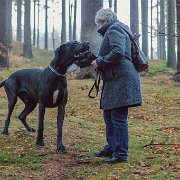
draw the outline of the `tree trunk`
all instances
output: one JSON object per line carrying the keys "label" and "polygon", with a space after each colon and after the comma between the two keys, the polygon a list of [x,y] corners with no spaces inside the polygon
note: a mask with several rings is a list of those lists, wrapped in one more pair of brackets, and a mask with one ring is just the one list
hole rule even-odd
{"label": "tree trunk", "polygon": [[174,69],[176,68],[176,62],[175,45],[175,0],[168,0],[168,21],[167,25],[168,27],[168,32],[167,43],[168,41],[167,50],[168,53],[167,58],[167,67],[170,67]]}
{"label": "tree trunk", "polygon": [[53,51],[55,50],[55,33],[54,24],[53,26],[52,39]]}
{"label": "tree trunk", "polygon": [[153,8],[152,3],[153,0],[151,0],[151,60],[153,60],[153,31],[152,33],[153,26],[153,22],[152,24],[153,20],[153,10],[152,12]]}
{"label": "tree trunk", "polygon": [[77,9],[77,0],[74,0],[74,16],[73,29],[73,40],[76,40],[76,23]]}
{"label": "tree trunk", "polygon": [[31,2],[30,0],[26,0],[24,4],[25,6],[24,21],[24,40],[23,49],[23,53],[25,57],[30,59],[31,58],[33,57],[32,51],[31,38],[31,34],[30,15]]}
{"label": "tree trunk", "polygon": [[61,37],[61,41],[62,45],[64,43],[66,43],[66,19],[65,12],[66,14],[65,5],[65,0],[62,0],[62,24]]}
{"label": "tree trunk", "polygon": [[177,33],[179,36],[178,35],[177,48],[177,72],[180,73],[180,0],[176,0],[177,5],[176,3],[177,11]]}
{"label": "tree trunk", "polygon": [[92,46],[92,50],[97,54],[99,47],[100,39],[101,39],[97,32],[98,29],[95,23],[95,17],[96,13],[99,9],[103,7],[103,0],[90,0],[92,1],[86,0],[81,0],[81,41],[90,41]]}
{"label": "tree trunk", "polygon": [[159,31],[159,24],[160,26],[159,21],[159,0],[157,0],[156,7],[157,13],[156,17],[157,15],[157,59],[161,58],[160,57],[160,44]]}
{"label": "tree trunk", "polygon": [[17,41],[21,42],[22,40],[22,26],[21,21],[22,17],[21,19],[22,13],[22,0],[17,0]]}
{"label": "tree trunk", "polygon": [[1,24],[0,31],[0,67],[6,68],[4,67],[9,67],[8,50],[8,38],[6,33],[7,23],[6,19],[7,15],[6,16],[7,10],[6,11],[7,4],[7,0],[1,0],[0,11],[0,26]]}
{"label": "tree trunk", "polygon": [[69,1],[69,41],[72,41],[72,5],[70,1],[70,0]]}
{"label": "tree trunk", "polygon": [[[134,35],[135,33],[138,34],[139,34],[139,20],[138,5],[138,0],[130,0],[130,27]],[[139,40],[137,40],[137,43],[139,43]]]}
{"label": "tree trunk", "polygon": [[112,8],[112,0],[109,0],[109,8]]}
{"label": "tree trunk", "polygon": [[45,40],[44,49],[48,49],[48,0],[45,0]]}
{"label": "tree trunk", "polygon": [[33,36],[33,45],[35,46],[36,32],[36,0],[34,0],[34,23]]}
{"label": "tree trunk", "polygon": [[141,0],[141,4],[142,20],[142,50],[146,56],[147,58],[148,56],[148,0]]}
{"label": "tree trunk", "polygon": [[[90,0],[92,1],[86,0],[81,0],[81,41],[87,41],[91,42],[92,50],[96,55],[98,52],[99,47],[101,39],[97,32],[98,29],[95,23],[95,17],[96,13],[99,9],[103,7],[103,0]],[[80,73],[79,78],[82,79],[88,77],[95,77],[95,75],[94,71],[92,67],[86,67],[88,68],[83,68]]]}
{"label": "tree trunk", "polygon": [[165,2],[164,0],[160,0],[160,29],[159,27],[160,31],[160,35],[159,33],[160,37],[160,49],[159,47],[160,54],[159,58],[163,60],[166,60],[166,52],[165,37]]}
{"label": "tree trunk", "polygon": [[39,24],[40,16],[39,18],[40,12],[40,0],[38,0],[38,16],[37,29],[37,47],[39,47]]}
{"label": "tree trunk", "polygon": [[114,0],[114,11],[117,15],[117,0]]}
{"label": "tree trunk", "polygon": [[172,79],[175,81],[180,82],[180,0],[176,0],[176,5],[177,19],[177,33],[179,36],[177,38],[177,71],[175,75],[174,75]]}
{"label": "tree trunk", "polygon": [[9,49],[11,49],[12,39],[13,34],[12,33],[12,0],[7,0],[6,9],[7,13],[6,11],[6,27],[7,25],[6,30],[6,32],[8,44]]}

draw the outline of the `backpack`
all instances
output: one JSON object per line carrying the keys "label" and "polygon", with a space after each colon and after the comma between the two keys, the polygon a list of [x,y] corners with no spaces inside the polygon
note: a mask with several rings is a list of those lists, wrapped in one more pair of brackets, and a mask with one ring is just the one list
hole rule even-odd
{"label": "backpack", "polygon": [[138,72],[141,72],[147,70],[149,66],[148,65],[147,59],[145,55],[141,49],[140,48],[136,41],[140,36],[141,35],[135,35],[133,36],[131,32],[126,29],[125,27],[121,26],[121,27],[128,35],[131,41],[131,58],[126,55],[125,56],[130,60],[131,60],[135,67]]}

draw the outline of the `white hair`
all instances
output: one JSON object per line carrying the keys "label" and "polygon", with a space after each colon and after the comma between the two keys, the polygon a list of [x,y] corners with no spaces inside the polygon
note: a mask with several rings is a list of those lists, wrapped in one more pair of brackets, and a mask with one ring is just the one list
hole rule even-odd
{"label": "white hair", "polygon": [[117,20],[117,14],[113,12],[110,8],[106,8],[105,10],[105,8],[101,8],[101,9],[97,11],[95,18],[95,23],[98,25],[99,22],[104,22],[102,21],[107,20],[107,22],[111,21],[112,20]]}

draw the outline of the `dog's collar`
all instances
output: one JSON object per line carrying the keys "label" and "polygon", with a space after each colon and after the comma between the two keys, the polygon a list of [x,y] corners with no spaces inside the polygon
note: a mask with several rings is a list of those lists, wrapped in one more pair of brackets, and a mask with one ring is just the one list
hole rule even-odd
{"label": "dog's collar", "polygon": [[49,65],[48,67],[51,69],[52,72],[59,76],[64,77],[66,76],[66,74],[62,74],[58,73],[55,69],[54,70],[50,64]]}

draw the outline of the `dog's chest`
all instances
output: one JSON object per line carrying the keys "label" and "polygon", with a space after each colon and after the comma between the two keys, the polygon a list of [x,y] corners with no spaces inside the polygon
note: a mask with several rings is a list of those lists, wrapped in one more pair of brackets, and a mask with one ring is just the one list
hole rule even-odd
{"label": "dog's chest", "polygon": [[57,103],[59,92],[58,88],[57,91],[56,89],[53,93],[53,104]]}

